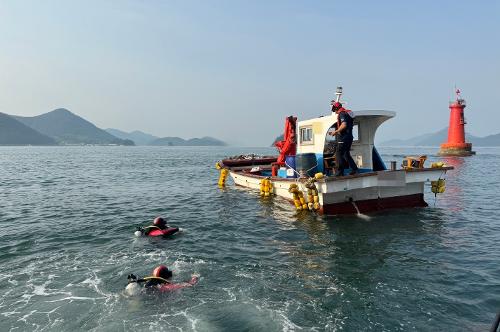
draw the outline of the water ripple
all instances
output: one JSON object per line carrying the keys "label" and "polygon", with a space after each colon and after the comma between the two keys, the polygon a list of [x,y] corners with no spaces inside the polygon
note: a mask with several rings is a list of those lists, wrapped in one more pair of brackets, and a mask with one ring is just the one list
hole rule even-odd
{"label": "water ripple", "polygon": [[[1,147],[0,167],[0,330],[142,330],[189,331],[252,330],[278,331],[303,330],[321,331],[354,330],[487,330],[500,304],[500,253],[498,249],[500,222],[497,217],[495,189],[500,183],[496,170],[500,157],[499,149],[486,149],[473,158],[445,160],[457,168],[447,175],[447,192],[435,201],[432,195],[425,196],[432,207],[371,214],[369,220],[352,217],[327,217],[297,212],[283,198],[261,199],[256,192],[231,186],[221,191],[216,185],[218,174],[213,165],[217,159],[244,152],[272,153],[271,149],[140,147]],[[194,272],[203,276],[196,287],[163,296],[125,297],[123,291],[128,273],[147,275],[159,263],[173,268],[176,280],[187,280]],[[135,226],[147,224],[157,215],[166,216],[170,224],[184,228],[186,232],[168,240],[133,237]],[[406,152],[395,149],[380,149],[385,160],[401,159]],[[413,152],[429,154],[431,162],[437,159],[431,150]]]}

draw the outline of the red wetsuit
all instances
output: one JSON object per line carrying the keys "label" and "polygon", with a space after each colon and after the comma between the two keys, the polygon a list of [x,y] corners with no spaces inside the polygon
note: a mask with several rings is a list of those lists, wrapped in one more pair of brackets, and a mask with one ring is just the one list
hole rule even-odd
{"label": "red wetsuit", "polygon": [[167,236],[172,235],[179,231],[179,228],[168,228],[164,229],[153,229],[148,232],[147,235],[152,237],[161,236]]}
{"label": "red wetsuit", "polygon": [[159,288],[160,292],[168,292],[173,291],[187,287],[190,287],[194,285],[198,282],[199,277],[197,276],[192,276],[191,280],[187,282],[179,283],[166,283],[162,284]]}

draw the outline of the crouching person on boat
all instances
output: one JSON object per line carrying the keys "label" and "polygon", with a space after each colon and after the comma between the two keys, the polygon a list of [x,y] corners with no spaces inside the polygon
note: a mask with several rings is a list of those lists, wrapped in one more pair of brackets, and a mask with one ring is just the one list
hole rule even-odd
{"label": "crouching person on boat", "polygon": [[132,274],[128,275],[128,284],[126,287],[125,291],[127,295],[132,296],[138,295],[144,291],[157,292],[161,293],[174,291],[180,289],[193,286],[199,281],[199,276],[194,273],[189,281],[178,283],[174,283],[171,281],[173,274],[166,266],[160,265],[154,269],[152,275],[144,278],[138,278]]}
{"label": "crouching person on boat", "polygon": [[341,103],[336,101],[332,101],[332,112],[337,113],[337,126],[335,131],[329,134],[333,136],[338,135],[337,138],[338,146],[336,160],[337,158],[338,169],[335,175],[338,176],[343,176],[346,168],[352,169],[349,175],[353,175],[359,173],[359,170],[350,153],[353,140],[353,124],[354,124],[352,111],[343,108]]}
{"label": "crouching person on boat", "polygon": [[135,233],[136,236],[146,235],[147,236],[167,236],[172,235],[180,231],[180,228],[176,227],[168,227],[165,219],[161,217],[156,217],[153,222],[153,225],[148,226],[144,227],[137,227],[137,231]]}

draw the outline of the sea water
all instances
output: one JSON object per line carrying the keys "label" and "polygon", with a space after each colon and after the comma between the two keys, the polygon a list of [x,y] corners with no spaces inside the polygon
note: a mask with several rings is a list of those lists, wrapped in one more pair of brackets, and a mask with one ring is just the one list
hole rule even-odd
{"label": "sea water", "polygon": [[[218,189],[215,162],[225,156],[246,153],[271,154],[274,150],[226,147],[0,147],[0,331],[69,331],[73,330],[126,331],[154,330],[213,331],[310,331],[417,330],[480,331],[488,329],[500,307],[500,224],[498,200],[500,149],[477,149],[478,155],[467,158],[445,158],[456,169],[447,173],[447,192],[435,198],[426,185],[428,207],[371,214],[369,221],[356,216],[324,217],[309,213],[297,213],[292,205],[280,198],[262,199],[256,191],[234,187],[229,179],[227,189]],[[124,294],[128,274],[147,275],[160,263],[174,270],[174,281],[185,281],[195,272],[202,276],[197,286],[165,295],[130,297]],[[135,226],[146,225],[156,216],[165,216],[170,224],[184,228],[185,232],[169,239],[138,238],[134,236]],[[435,149],[422,148],[408,149],[380,148],[384,161],[397,160],[399,164],[405,154],[429,154],[431,161],[438,160]]]}

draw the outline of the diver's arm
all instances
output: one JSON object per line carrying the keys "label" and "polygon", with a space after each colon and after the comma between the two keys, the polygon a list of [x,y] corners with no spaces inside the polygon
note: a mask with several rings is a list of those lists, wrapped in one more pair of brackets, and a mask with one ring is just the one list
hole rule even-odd
{"label": "diver's arm", "polygon": [[177,284],[180,287],[178,288],[190,287],[194,286],[198,281],[199,280],[199,276],[197,275],[193,275],[191,279],[189,281]]}
{"label": "diver's arm", "polygon": [[187,282],[167,284],[163,284],[160,288],[159,290],[162,292],[166,292],[173,291],[184,288],[193,286],[197,283],[199,279],[199,275],[193,275],[191,279]]}

